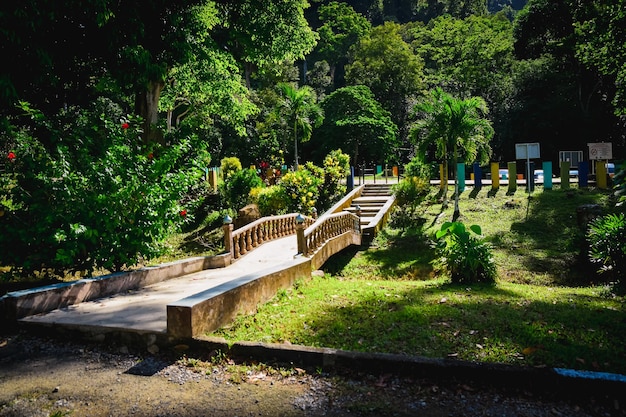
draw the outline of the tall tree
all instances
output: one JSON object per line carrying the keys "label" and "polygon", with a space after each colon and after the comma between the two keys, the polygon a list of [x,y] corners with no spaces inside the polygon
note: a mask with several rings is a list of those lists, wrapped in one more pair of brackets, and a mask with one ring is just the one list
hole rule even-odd
{"label": "tall tree", "polygon": [[575,31],[577,35],[577,55],[583,63],[598,70],[601,74],[611,77],[616,87],[616,91],[613,97],[613,103],[617,114],[626,115],[626,0],[600,1],[595,0],[583,5],[577,11],[575,21]]}
{"label": "tall tree", "polygon": [[330,66],[330,72],[334,84],[336,67],[341,64],[347,62],[349,49],[371,30],[371,25],[367,19],[362,15],[356,12],[352,7],[345,3],[334,2],[321,6],[318,11],[320,21],[323,23],[318,31],[320,38],[317,49],[321,59],[326,61]]}
{"label": "tall tree", "polygon": [[[456,173],[456,162],[472,163],[477,160],[485,164],[489,159],[491,151],[489,142],[494,132],[490,123],[485,117],[488,111],[485,101],[480,97],[473,97],[466,99],[458,99],[436,87],[428,98],[417,104],[415,108],[419,115],[419,119],[415,124],[411,133],[420,155],[424,158],[428,151],[435,146],[435,156],[443,161],[445,174],[451,162],[455,180],[455,203],[453,221],[457,220],[460,215],[458,202],[459,198],[458,179]],[[444,205],[447,205],[447,184],[444,189]],[[447,183],[447,174],[444,179]]]}
{"label": "tall tree", "polygon": [[385,109],[391,113],[394,123],[398,126],[400,140],[404,141],[408,136],[408,108],[411,98],[418,93],[423,84],[423,64],[420,58],[415,55],[408,44],[401,38],[400,25],[386,21],[384,25],[373,28],[369,35],[363,38],[354,48],[352,62],[346,68],[346,80],[349,85],[364,85],[368,86]]}
{"label": "tall tree", "polygon": [[319,126],[323,119],[323,112],[316,102],[316,97],[314,91],[311,87],[305,86],[298,88],[289,83],[282,83],[277,86],[283,98],[280,110],[286,117],[292,130],[294,145],[294,168],[298,170],[298,139],[304,142],[308,141],[311,137],[314,126]]}
{"label": "tall tree", "polygon": [[366,161],[391,161],[396,155],[398,149],[397,128],[387,111],[376,101],[372,92],[368,87],[360,85],[341,88],[333,92],[321,102],[321,106],[324,111],[324,121],[320,127],[316,129],[311,143],[315,148],[318,159],[333,150],[341,149],[350,155],[352,165],[358,165]]}

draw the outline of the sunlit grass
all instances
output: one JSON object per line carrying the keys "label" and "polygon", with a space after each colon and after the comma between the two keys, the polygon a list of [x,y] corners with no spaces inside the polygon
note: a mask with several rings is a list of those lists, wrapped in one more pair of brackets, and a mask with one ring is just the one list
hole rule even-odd
{"label": "sunlit grass", "polygon": [[401,231],[385,229],[369,248],[351,249],[330,259],[324,267],[327,276],[299,282],[294,288],[282,291],[253,316],[240,318],[229,328],[215,332],[230,341],[245,340],[306,345],[369,352],[383,352],[535,366],[550,366],[626,373],[626,317],[623,298],[611,294],[607,286],[594,282],[595,275],[581,269],[579,258],[581,231],[576,220],[576,206],[589,203],[606,204],[609,193],[584,190],[537,192],[529,198],[521,189],[512,196],[485,188],[477,193],[466,192],[460,195],[461,221],[470,224],[479,224],[485,237],[492,245],[499,272],[497,285],[454,286],[432,269],[431,262],[435,256],[430,238],[443,222],[451,219],[453,204],[442,211],[441,204],[431,197],[422,206],[423,227]]}

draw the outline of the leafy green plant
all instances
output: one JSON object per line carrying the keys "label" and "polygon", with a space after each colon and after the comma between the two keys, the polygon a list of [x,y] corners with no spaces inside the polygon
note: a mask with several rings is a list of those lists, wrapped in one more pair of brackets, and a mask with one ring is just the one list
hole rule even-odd
{"label": "leafy green plant", "polygon": [[225,176],[225,180],[220,187],[220,192],[224,204],[229,208],[236,210],[240,209],[252,201],[250,194],[251,190],[264,185],[262,179],[259,177],[254,169],[248,168],[231,172],[229,175]]}
{"label": "leafy green plant", "polygon": [[436,234],[438,242],[437,248],[440,258],[435,261],[436,265],[449,272],[453,283],[464,283],[481,282],[494,283],[497,276],[497,269],[491,251],[491,247],[484,241],[471,234],[481,235],[481,228],[477,225],[472,225],[468,228],[461,222],[446,222]]}
{"label": "leafy green plant", "polygon": [[319,197],[319,188],[322,183],[322,179],[315,175],[310,171],[301,166],[297,171],[286,173],[281,180],[280,185],[284,188],[288,206],[288,212],[299,212],[305,214],[311,214]]}
{"label": "leafy green plant", "polygon": [[242,170],[242,165],[240,161],[237,157],[226,157],[221,160],[221,166],[220,166],[222,173],[223,177],[226,179],[232,174],[241,170]]}
{"label": "leafy green plant", "polygon": [[392,226],[404,230],[422,223],[416,217],[417,210],[420,205],[429,194],[430,190],[429,182],[427,177],[410,176],[403,179],[397,184],[392,187],[392,190],[396,199],[397,207],[392,216]]}
{"label": "leafy green plant", "polygon": [[587,236],[589,240],[590,248],[590,257],[593,262],[600,265],[599,272],[608,273],[614,278],[620,282],[625,283],[626,267],[626,218],[622,212],[617,214],[610,214],[597,218],[591,222]]}
{"label": "leafy green plant", "polygon": [[188,200],[185,206],[181,204],[187,193],[201,179],[202,171],[196,161],[206,161],[208,155],[200,143],[193,143],[191,139],[168,138],[168,146],[156,144],[144,145],[140,139],[142,120],[132,116],[125,116],[107,103],[98,102],[90,109],[69,108],[56,116],[48,117],[24,104],[23,109],[37,128],[5,131],[4,135],[14,144],[14,159],[10,166],[11,187],[3,187],[3,200],[12,203],[3,205],[5,212],[0,223],[0,264],[13,267],[14,273],[24,275],[39,271],[60,275],[70,272],[84,271],[90,273],[97,269],[117,270],[134,265],[140,260],[153,258],[162,252],[164,239],[194,217],[193,208],[197,205]]}
{"label": "leafy green plant", "polygon": [[258,187],[251,190],[250,194],[253,202],[256,203],[262,216],[278,215],[287,213],[287,199],[284,188],[280,185],[273,185],[275,186],[263,187]]}

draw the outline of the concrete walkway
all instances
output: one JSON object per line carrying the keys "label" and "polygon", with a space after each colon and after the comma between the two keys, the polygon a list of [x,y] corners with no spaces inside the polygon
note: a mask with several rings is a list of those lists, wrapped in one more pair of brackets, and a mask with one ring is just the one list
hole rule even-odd
{"label": "concrete walkway", "polygon": [[297,242],[295,234],[265,243],[239,259],[228,267],[206,270],[168,280],[139,289],[55,310],[49,312],[23,318],[19,322],[44,325],[58,325],[84,328],[97,327],[130,331],[165,334],[167,330],[167,305],[189,296],[212,288],[242,276],[293,260],[297,253]]}

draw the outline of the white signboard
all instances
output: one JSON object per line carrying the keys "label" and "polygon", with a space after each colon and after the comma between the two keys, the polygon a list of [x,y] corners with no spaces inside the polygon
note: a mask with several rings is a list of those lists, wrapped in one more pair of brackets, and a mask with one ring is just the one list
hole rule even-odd
{"label": "white signboard", "polygon": [[589,151],[589,160],[608,160],[612,159],[612,142],[606,143],[588,143]]}
{"label": "white signboard", "polygon": [[540,148],[539,143],[521,143],[516,145],[516,159],[536,159],[540,158]]}

